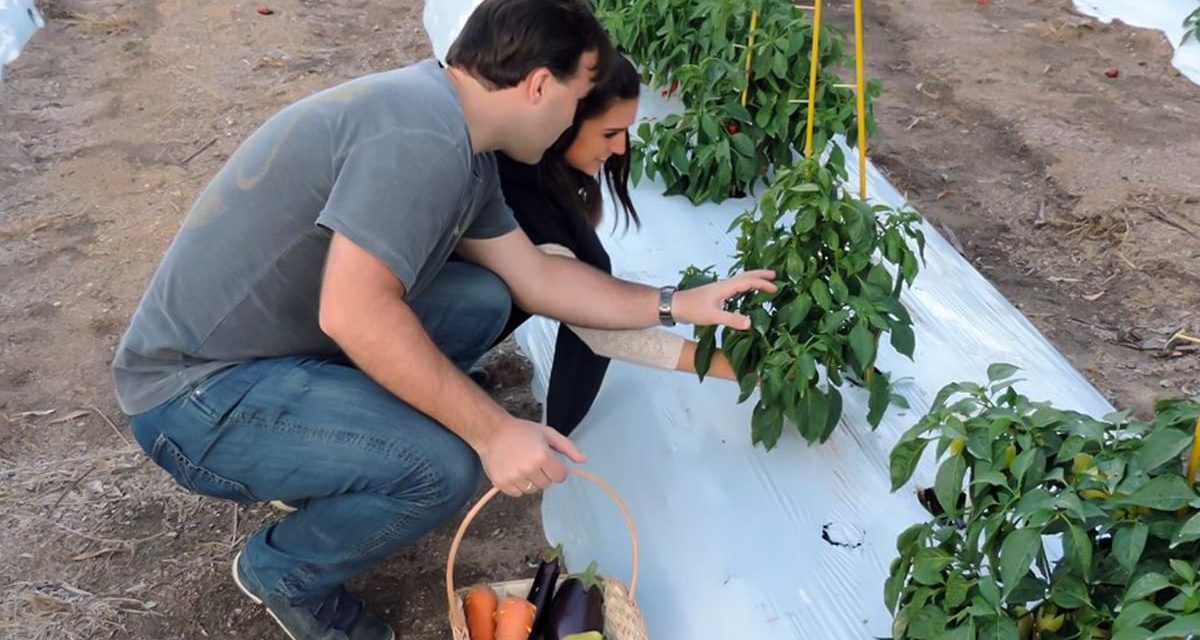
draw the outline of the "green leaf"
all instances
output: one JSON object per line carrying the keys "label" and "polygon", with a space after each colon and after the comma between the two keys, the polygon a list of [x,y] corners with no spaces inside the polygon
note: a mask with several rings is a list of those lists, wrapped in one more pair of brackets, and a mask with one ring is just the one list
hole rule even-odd
{"label": "green leaf", "polygon": [[885,583],[884,596],[885,600],[885,604],[890,612],[895,612],[901,591],[906,583],[909,573],[912,567],[912,557],[898,557],[893,559],[890,570],[889,577]]}
{"label": "green leaf", "polygon": [[1132,574],[1144,550],[1148,536],[1149,529],[1146,524],[1139,522],[1130,527],[1122,527],[1113,534],[1113,551],[1119,564],[1128,574]]}
{"label": "green leaf", "polygon": [[865,322],[859,321],[851,330],[849,336],[849,343],[855,358],[865,372],[872,365],[875,351],[874,337]]}
{"label": "green leaf", "polygon": [[1118,630],[1114,630],[1111,640],[1144,640],[1152,635],[1152,631],[1143,627],[1128,627]]}
{"label": "green leaf", "polygon": [[1179,559],[1171,558],[1169,563],[1173,571],[1186,582],[1190,584],[1195,582],[1196,572],[1194,568],[1188,563]]}
{"label": "green leaf", "polygon": [[[1114,640],[1119,637],[1122,632],[1139,627],[1144,622],[1152,617],[1166,614],[1161,609],[1149,601],[1140,600],[1131,604],[1123,606],[1113,624]],[[1136,640],[1146,637],[1144,635],[1136,636]]]}
{"label": "green leaf", "polygon": [[1080,571],[1084,581],[1091,581],[1091,568],[1093,557],[1093,549],[1091,540],[1086,531],[1072,522],[1068,527],[1069,535],[1064,538],[1064,547],[1065,554]]}
{"label": "green leaf", "polygon": [[1049,588],[1046,582],[1036,576],[1031,572],[1026,574],[1008,597],[1007,602],[1011,604],[1022,604],[1033,601],[1039,601],[1045,599]]}
{"label": "green leaf", "polygon": [[830,386],[828,394],[828,409],[826,426],[820,440],[823,444],[830,437],[836,428],[842,414],[843,408],[843,399],[837,388]]}
{"label": "green leaf", "polygon": [[822,391],[814,387],[809,389],[806,399],[806,417],[805,424],[799,426],[805,438],[810,442],[819,441],[827,426],[828,416],[828,399]]}
{"label": "green leaf", "polygon": [[1016,587],[1024,573],[1028,572],[1033,561],[1042,549],[1040,530],[1027,528],[1016,530],[1005,538],[1000,551],[1000,578],[1004,585],[1003,596],[1006,597]]}
{"label": "green leaf", "polygon": [[898,352],[912,359],[914,355],[915,347],[915,336],[913,330],[909,325],[902,322],[896,322],[892,324],[890,335],[890,341],[893,347]]}
{"label": "green leaf", "polygon": [[890,454],[891,490],[894,492],[907,483],[915,471],[923,452],[930,440],[923,438],[916,438],[912,440],[899,442]]}
{"label": "green leaf", "polygon": [[1073,573],[1056,577],[1051,588],[1051,600],[1062,609],[1072,609],[1085,606],[1090,606],[1089,596],[1086,585],[1077,577]]}
{"label": "green leaf", "polygon": [[941,608],[935,605],[926,605],[912,617],[909,629],[908,636],[915,639],[921,639],[926,638],[931,640],[941,635],[948,623],[949,617]]}
{"label": "green leaf", "polygon": [[1180,455],[1192,444],[1193,434],[1177,429],[1167,429],[1155,430],[1143,439],[1141,448],[1137,457],[1142,469],[1148,473],[1173,460],[1178,469],[1181,465]]}
{"label": "green leaf", "polygon": [[729,339],[725,340],[724,344],[727,348],[726,354],[735,372],[740,375],[747,370],[746,359],[753,344],[753,339],[735,335],[736,339]]}
{"label": "green leaf", "polygon": [[829,311],[832,307],[832,300],[827,286],[822,281],[814,281],[810,288],[810,293],[820,308]]}
{"label": "green leaf", "polygon": [[987,368],[987,373],[989,384],[1008,379],[1013,377],[1019,370],[1017,366],[1005,363],[994,363]]}
{"label": "green leaf", "polygon": [[778,407],[765,405],[761,400],[755,407],[752,417],[752,443],[757,445],[761,442],[768,451],[775,447],[782,433],[782,413]]}
{"label": "green leaf", "polygon": [[1046,473],[1047,459],[1045,451],[1040,448],[1033,448],[1034,454],[1031,462],[1020,478],[1024,486],[1035,486],[1043,481]]}
{"label": "green leaf", "polygon": [[948,517],[957,517],[958,513],[957,505],[967,465],[965,458],[961,454],[949,457],[941,464],[937,473],[935,483],[935,495]]}
{"label": "green leaf", "polygon": [[[1081,501],[1077,495],[1071,490],[1066,490],[1059,494],[1055,502],[1055,507],[1064,510],[1070,515],[1080,521],[1087,521],[1087,514]],[[1061,472],[1061,468],[1055,470]]]}
{"label": "green leaf", "polygon": [[800,382],[805,383],[812,380],[816,375],[816,364],[812,355],[805,351],[800,354],[797,360],[797,365],[799,372]]}
{"label": "green leaf", "polygon": [[732,136],[733,147],[736,152],[744,156],[753,158],[758,154],[753,141],[745,132],[740,132]]}
{"label": "green leaf", "polygon": [[909,625],[910,617],[913,612],[911,605],[906,605],[895,615],[892,626],[892,637],[902,639],[906,638],[907,630]]}
{"label": "green leaf", "polygon": [[1002,603],[1002,597],[998,586],[993,576],[990,575],[981,577],[979,585],[981,595],[984,599],[993,609],[998,611]]}
{"label": "green leaf", "polygon": [[1020,640],[1019,630],[1015,622],[1006,615],[1001,615],[993,618],[985,620],[980,623],[980,630],[978,636],[978,640]]}
{"label": "green leaf", "polygon": [[897,551],[903,555],[908,556],[915,555],[921,546],[924,539],[928,536],[929,528],[928,524],[921,523],[912,525],[902,532],[897,538]]}
{"label": "green leaf", "polygon": [[1172,541],[1169,547],[1174,548],[1185,543],[1200,539],[1200,513],[1196,513],[1187,520]]}
{"label": "green leaf", "polygon": [[1180,589],[1179,593],[1162,605],[1162,609],[1175,614],[1182,613],[1188,613],[1188,598],[1183,591],[1186,587]]}
{"label": "green leaf", "polygon": [[776,76],[782,79],[787,77],[788,66],[787,65],[787,59],[782,52],[777,51],[774,56],[772,70]]}
{"label": "green leaf", "polygon": [[970,588],[970,582],[962,575],[958,573],[951,574],[946,583],[945,598],[945,606],[952,610],[957,608],[965,602]]}
{"label": "green leaf", "polygon": [[1055,496],[1045,489],[1040,487],[1037,487],[1024,494],[1017,503],[1013,511],[1014,515],[1020,518],[1027,520],[1036,512],[1046,509],[1052,505],[1056,500]]}
{"label": "green leaf", "polygon": [[1179,618],[1156,630],[1147,640],[1156,640],[1172,638],[1182,638],[1189,637],[1200,634],[1200,614],[1194,614]]}
{"label": "green leaf", "polygon": [[1002,487],[1007,485],[1006,477],[1000,472],[992,470],[984,470],[982,471],[976,471],[973,475],[972,486],[981,484],[985,485]]}
{"label": "green leaf", "polygon": [[1081,452],[1086,442],[1083,438],[1076,436],[1069,436],[1063,443],[1056,456],[1056,463],[1061,464],[1068,461],[1073,461],[1076,455]]}
{"label": "green leaf", "polygon": [[710,367],[712,358],[716,348],[715,338],[716,328],[715,326],[702,327],[697,329],[698,339],[695,356],[695,367],[699,378],[702,382]]}
{"label": "green leaf", "polygon": [[974,629],[970,622],[966,622],[964,626],[960,626],[942,631],[940,635],[936,636],[936,640],[975,640],[975,634]]}
{"label": "green leaf", "polygon": [[[847,286],[842,278],[835,270],[829,277],[830,289],[834,299],[840,303],[846,302],[849,297],[849,291]],[[833,246],[837,243],[836,242],[828,242],[829,246]],[[836,233],[833,235],[836,237]]]}
{"label": "green leaf", "polygon": [[1154,477],[1131,495],[1121,501],[1124,504],[1149,508],[1164,511],[1173,511],[1187,506],[1189,502],[1197,497],[1195,492],[1183,477],[1178,475]]}
{"label": "green leaf", "polygon": [[732,118],[741,122],[747,123],[752,121],[752,117],[749,111],[743,107],[737,102],[728,102],[724,107]]}
{"label": "green leaf", "polygon": [[1122,603],[1127,605],[1131,603],[1145,598],[1161,590],[1171,586],[1169,580],[1164,575],[1155,572],[1151,572],[1142,575],[1129,585],[1122,599]]}
{"label": "green leaf", "polygon": [[[979,460],[990,463],[992,460],[992,450],[993,436],[989,433],[987,429],[979,428],[971,430],[968,435],[967,450]],[[1007,483],[1002,481],[1000,487]]]}
{"label": "green leaf", "polygon": [[705,113],[700,119],[701,128],[704,134],[708,136],[710,140],[717,140],[720,136],[720,130],[715,118]]}
{"label": "green leaf", "polygon": [[901,270],[904,280],[911,285],[918,273],[919,268],[917,260],[914,255],[906,250],[903,255],[902,266]]}
{"label": "green leaf", "polygon": [[941,585],[944,579],[942,575],[945,568],[952,562],[953,558],[944,550],[927,547],[919,549],[914,559],[913,579],[919,583],[927,585]]}
{"label": "green leaf", "polygon": [[764,109],[760,111],[759,110],[754,119],[756,125],[761,128],[766,128],[770,125],[773,113],[772,110]]}
{"label": "green leaf", "polygon": [[872,376],[870,384],[870,393],[868,403],[868,423],[873,427],[877,427],[882,420],[886,411],[890,398],[890,386],[887,380],[883,375],[878,374]]}
{"label": "green leaf", "polygon": [[812,307],[813,299],[810,295],[801,292],[792,302],[785,306],[782,312],[784,320],[790,330],[794,330],[803,323]]}

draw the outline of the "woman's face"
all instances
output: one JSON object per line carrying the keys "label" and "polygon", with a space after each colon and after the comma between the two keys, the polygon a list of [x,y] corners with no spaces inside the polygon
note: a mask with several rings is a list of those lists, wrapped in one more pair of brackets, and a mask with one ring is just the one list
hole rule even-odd
{"label": "woman's face", "polygon": [[621,155],[627,152],[627,129],[632,126],[636,117],[638,103],[637,99],[617,100],[608,110],[592,118],[583,121],[575,139],[566,152],[565,159],[570,166],[585,174],[594,176],[599,173],[607,159],[613,155]]}

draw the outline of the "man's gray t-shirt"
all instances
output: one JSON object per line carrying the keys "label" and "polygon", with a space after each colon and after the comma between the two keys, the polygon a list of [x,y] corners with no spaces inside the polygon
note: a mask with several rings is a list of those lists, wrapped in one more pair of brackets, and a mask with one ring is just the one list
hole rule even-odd
{"label": "man's gray t-shirt", "polygon": [[113,365],[117,395],[123,411],[130,415],[150,410],[216,370],[250,359],[302,355],[336,355],[341,350],[318,326],[320,282],[332,231],[338,232],[386,263],[406,288],[406,297],[419,296],[446,262],[460,238],[492,238],[516,229],[516,222],[502,198],[494,155],[474,153],[457,91],[436,60],[428,60],[406,68],[367,76],[318,93],[282,110],[245,141],[197,199],[154,276],[118,348]]}

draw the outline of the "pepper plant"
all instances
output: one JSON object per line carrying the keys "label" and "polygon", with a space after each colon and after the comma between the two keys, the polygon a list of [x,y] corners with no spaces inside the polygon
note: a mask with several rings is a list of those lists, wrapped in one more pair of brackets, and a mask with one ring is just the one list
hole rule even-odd
{"label": "pepper plant", "polygon": [[1186,17],[1183,23],[1185,30],[1184,34],[1181,40],[1180,46],[1186,43],[1189,37],[1193,38],[1200,42],[1200,7],[1197,7],[1193,12]]}
{"label": "pepper plant", "polygon": [[[810,17],[787,0],[597,0],[597,13],[618,45],[642,66],[647,80],[668,94],[679,94],[685,106],[683,113],[640,125],[634,143],[632,176],[636,184],[643,176],[663,179],[669,194],[685,194],[695,203],[743,196],[766,178],[768,166],[789,165],[804,146],[813,28]],[[844,34],[823,25],[819,60],[814,127],[817,143],[857,128],[854,92],[844,87],[834,69],[847,60]],[[748,75],[745,67],[752,11],[760,11]],[[875,130],[870,101],[882,91],[878,82],[872,81],[867,86],[867,131]]]}
{"label": "pepper plant", "polygon": [[[743,403],[757,387],[761,392],[752,417],[752,441],[772,450],[780,437],[786,417],[808,442],[826,441],[842,416],[842,397],[838,388],[848,376],[870,389],[868,422],[877,427],[892,396],[890,382],[874,366],[881,334],[888,331],[893,348],[911,358],[915,347],[911,318],[899,299],[902,288],[912,283],[918,272],[918,252],[923,252],[924,240],[916,212],[898,212],[854,198],[842,184],[841,152],[835,146],[828,161],[820,161],[821,152],[795,166],[781,168],[755,208],[736,218],[731,228],[738,228],[737,258],[731,270],[774,269],[779,290],[775,294],[749,293],[733,300],[730,308],[751,318],[751,331],[721,330],[721,345],[739,379]],[[697,327],[697,372],[703,380],[717,344],[716,326]],[[716,279],[714,270],[691,268],[684,272],[680,287],[687,288]],[[893,265],[896,276],[885,265]]]}
{"label": "pepper plant", "polygon": [[894,614],[893,637],[897,639],[1091,639],[1138,640],[1187,637],[1200,632],[1200,498],[1184,474],[1179,456],[1191,447],[1200,404],[1180,399],[1159,402],[1153,421],[1130,421],[1126,413],[1101,420],[1028,399],[1012,388],[1015,366],[997,363],[988,369],[988,384],[955,383],[938,393],[928,414],[901,438],[890,456],[893,491],[907,483],[928,446],[935,444],[939,464],[929,506],[933,519],[902,532],[885,590],[886,604]]}

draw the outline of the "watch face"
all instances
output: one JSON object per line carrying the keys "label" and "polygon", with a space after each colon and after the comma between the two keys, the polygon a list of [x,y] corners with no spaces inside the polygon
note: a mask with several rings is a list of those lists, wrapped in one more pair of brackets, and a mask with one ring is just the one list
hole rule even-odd
{"label": "watch face", "polygon": [[667,286],[660,289],[660,296],[659,309],[660,323],[664,326],[674,326],[675,324],[671,311],[671,301],[675,288]]}

